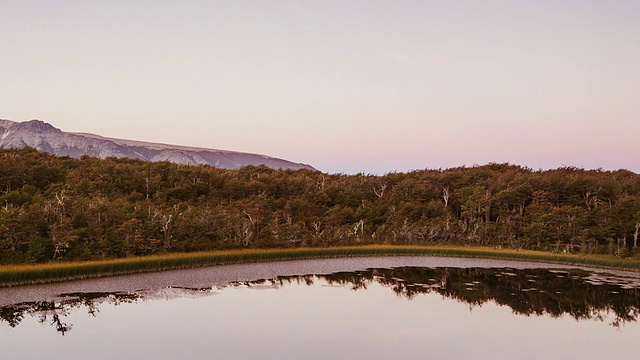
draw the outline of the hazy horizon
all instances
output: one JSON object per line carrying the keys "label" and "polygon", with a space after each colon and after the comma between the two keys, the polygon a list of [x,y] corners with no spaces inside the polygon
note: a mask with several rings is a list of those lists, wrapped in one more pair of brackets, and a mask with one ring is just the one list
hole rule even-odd
{"label": "hazy horizon", "polygon": [[640,91],[640,23],[636,22],[640,1],[457,1],[453,2],[413,1],[398,3],[375,1],[257,1],[213,2],[194,1],[116,2],[72,1],[28,1],[0,2],[0,23],[3,64],[0,68],[0,118],[16,121],[39,119],[65,131],[91,133],[109,137],[264,154],[310,165],[326,173],[380,173],[479,165],[492,162],[517,164],[537,170],[569,166],[607,170],[626,169],[639,173]]}

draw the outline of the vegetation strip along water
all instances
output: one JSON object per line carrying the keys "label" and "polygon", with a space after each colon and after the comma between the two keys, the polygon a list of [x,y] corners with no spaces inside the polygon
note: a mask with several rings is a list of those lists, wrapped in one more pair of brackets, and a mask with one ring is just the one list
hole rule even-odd
{"label": "vegetation strip along water", "polygon": [[382,256],[442,256],[484,258],[529,261],[640,271],[640,261],[611,256],[558,254],[528,250],[524,251],[476,247],[408,246],[379,246],[360,246],[320,248],[238,250],[191,253],[181,253],[98,261],[53,263],[30,265],[14,265],[0,266],[0,286],[10,286],[65,281],[89,278],[166,270],[241,263],[339,257]]}

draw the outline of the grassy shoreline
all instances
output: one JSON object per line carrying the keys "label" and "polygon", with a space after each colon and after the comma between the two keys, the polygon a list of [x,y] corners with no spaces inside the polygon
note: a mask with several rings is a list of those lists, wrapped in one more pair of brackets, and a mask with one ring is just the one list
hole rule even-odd
{"label": "grassy shoreline", "polygon": [[10,265],[0,266],[0,287],[57,282],[99,277],[209,266],[255,262],[344,257],[383,256],[445,256],[528,261],[634,271],[640,271],[640,259],[625,259],[612,256],[558,254],[536,251],[499,249],[480,247],[425,246],[396,246],[376,245],[374,246],[357,246],[322,248],[270,249],[217,251],[193,253],[180,253],[99,261],[52,263],[33,265]]}

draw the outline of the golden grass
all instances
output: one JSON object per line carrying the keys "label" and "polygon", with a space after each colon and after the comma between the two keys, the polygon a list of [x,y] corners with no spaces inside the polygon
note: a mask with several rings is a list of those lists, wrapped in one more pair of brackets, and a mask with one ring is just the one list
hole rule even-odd
{"label": "golden grass", "polygon": [[188,253],[179,253],[98,261],[72,262],[62,262],[31,265],[10,265],[0,266],[0,286],[8,286],[61,281],[115,275],[166,270],[239,263],[318,258],[400,255],[415,256],[444,256],[501,259],[542,262],[640,271],[640,260],[624,259],[612,256],[558,254],[527,250],[514,250],[479,247],[431,246],[406,246],[373,245],[369,246],[359,246],[315,248],[235,250]]}

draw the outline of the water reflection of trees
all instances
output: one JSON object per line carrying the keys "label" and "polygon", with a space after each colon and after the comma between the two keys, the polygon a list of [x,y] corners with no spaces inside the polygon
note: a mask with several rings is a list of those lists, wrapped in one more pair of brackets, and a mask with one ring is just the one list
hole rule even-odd
{"label": "water reflection of trees", "polygon": [[[478,306],[490,301],[509,307],[518,315],[547,315],[554,317],[569,315],[577,320],[592,319],[605,319],[609,313],[613,314],[612,325],[619,326],[624,323],[637,321],[640,315],[640,286],[638,280],[598,274],[580,270],[566,270],[558,271],[542,269],[447,268],[402,267],[390,269],[371,269],[354,272],[341,272],[325,275],[286,276],[249,282],[234,282],[232,286],[264,287],[277,288],[294,283],[310,286],[320,279],[333,286],[345,286],[355,290],[365,290],[372,284],[379,284],[389,288],[398,295],[410,300],[424,294],[436,294],[474,306]],[[66,323],[65,319],[73,309],[86,309],[91,316],[98,316],[100,304],[118,305],[122,303],[132,303],[144,299],[182,297],[195,294],[206,295],[213,289],[209,288],[169,288],[154,292],[120,293],[74,293],[61,295],[60,300],[21,303],[0,307],[0,320],[15,328],[28,316],[36,318],[41,323],[50,325],[63,335],[71,329],[72,325]]]}
{"label": "water reflection of trees", "polygon": [[454,299],[472,306],[478,306],[490,301],[511,308],[515,314],[528,316],[533,315],[547,315],[554,317],[569,315],[577,320],[592,319],[604,319],[609,312],[615,316],[611,325],[618,326],[623,323],[637,321],[640,314],[640,293],[637,281],[615,277],[604,278],[590,272],[578,270],[555,271],[544,269],[530,269],[442,268],[403,267],[390,269],[372,269],[355,272],[343,272],[326,275],[314,275],[282,277],[271,280],[274,284],[283,285],[290,282],[305,283],[312,283],[315,278],[321,279],[332,285],[348,286],[355,290],[366,289],[370,284],[375,283],[391,288],[398,295],[410,299],[418,295],[437,293],[446,298]]}
{"label": "water reflection of trees", "polygon": [[116,306],[122,303],[129,303],[137,301],[140,295],[133,293],[68,293],[60,296],[61,300],[26,302],[0,307],[0,320],[6,322],[12,327],[16,327],[28,316],[37,318],[41,324],[48,324],[52,326],[63,335],[72,329],[72,325],[63,321],[71,312],[74,309],[86,308],[90,315],[95,317],[99,312],[99,305],[106,302]]}

